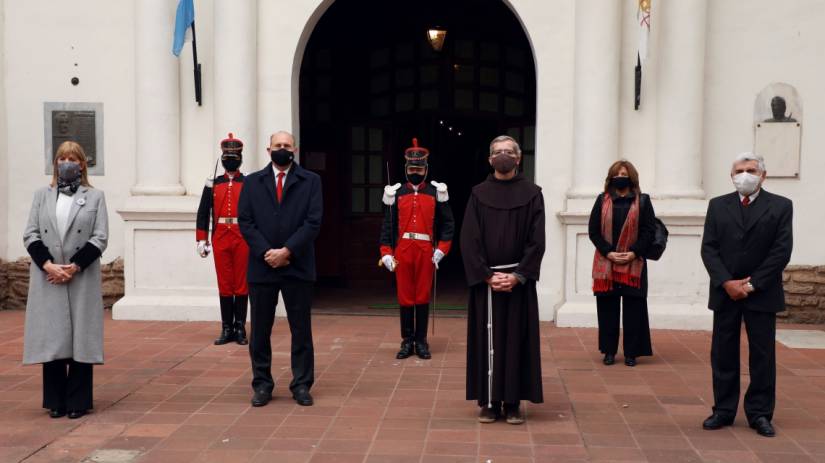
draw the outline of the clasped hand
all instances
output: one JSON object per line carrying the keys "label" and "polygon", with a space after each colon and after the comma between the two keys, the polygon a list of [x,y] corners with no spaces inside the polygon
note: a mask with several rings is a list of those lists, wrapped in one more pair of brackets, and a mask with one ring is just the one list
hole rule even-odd
{"label": "clasped hand", "polygon": [[637,256],[634,252],[630,251],[628,252],[609,252],[607,257],[611,262],[622,265],[627,264],[635,260]]}
{"label": "clasped hand", "polygon": [[288,248],[283,247],[278,249],[270,249],[265,253],[264,258],[267,264],[274,268],[286,266],[290,264],[289,258],[291,257],[291,253]]}
{"label": "clasped hand", "polygon": [[495,273],[489,278],[486,281],[493,291],[504,292],[511,292],[513,287],[518,284],[518,280],[512,273],[493,272]]}
{"label": "clasped hand", "polygon": [[753,292],[754,290],[753,286],[747,284],[751,281],[751,276],[746,278],[737,280],[729,280],[723,283],[723,287],[731,299],[735,301],[741,300],[747,298],[749,294]]}
{"label": "clasped hand", "polygon": [[52,261],[48,261],[43,265],[43,269],[47,274],[46,278],[49,283],[54,284],[65,284],[71,281],[75,273],[79,272],[79,267],[75,264],[58,265],[51,262]]}

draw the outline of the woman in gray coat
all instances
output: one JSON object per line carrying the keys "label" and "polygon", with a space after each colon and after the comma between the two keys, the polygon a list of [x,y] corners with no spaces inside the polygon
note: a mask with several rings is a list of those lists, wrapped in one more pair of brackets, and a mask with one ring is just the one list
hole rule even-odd
{"label": "woman in gray coat", "polygon": [[81,417],[92,407],[93,365],[103,363],[103,309],[99,258],[106,247],[108,236],[107,211],[103,192],[92,188],[88,181],[86,156],[81,146],[68,140],[60,145],[54,158],[52,183],[35,193],[24,237],[24,244],[32,259],[25,323],[23,364],[43,363],[43,404],[53,419],[67,415],[72,419]]}

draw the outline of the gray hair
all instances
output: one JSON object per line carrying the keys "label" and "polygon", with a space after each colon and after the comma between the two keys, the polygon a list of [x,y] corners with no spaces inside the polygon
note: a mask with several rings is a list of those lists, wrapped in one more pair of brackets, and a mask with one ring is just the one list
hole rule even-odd
{"label": "gray hair", "polygon": [[736,157],[733,162],[732,167],[741,162],[756,161],[758,165],[758,169],[762,172],[766,172],[766,167],[764,159],[762,156],[751,152],[743,152]]}
{"label": "gray hair", "polygon": [[501,135],[494,138],[491,142],[489,146],[489,154],[492,155],[493,153],[493,146],[497,143],[508,141],[512,143],[514,147],[516,154],[521,155],[521,151],[520,147],[518,143],[514,138],[507,135]]}

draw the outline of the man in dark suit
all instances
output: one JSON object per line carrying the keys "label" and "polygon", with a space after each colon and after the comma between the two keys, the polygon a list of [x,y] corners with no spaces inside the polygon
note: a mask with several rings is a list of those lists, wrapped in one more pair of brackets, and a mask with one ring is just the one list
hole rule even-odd
{"label": "man in dark suit", "polygon": [[744,399],[744,409],[749,425],[762,436],[771,437],[775,435],[771,422],[775,405],[776,368],[775,355],[776,313],[785,310],[782,274],[792,255],[792,202],[786,198],[761,189],[766,173],[763,157],[746,152],[734,160],[731,176],[737,192],[713,198],[709,204],[704,228],[701,255],[710,277],[709,308],[714,311],[711,356],[714,398],[713,414],[704,421],[703,428],[712,430],[733,424],[738,405],[740,381],[739,357],[741,324],[744,319],[749,345],[749,363],[750,383]]}
{"label": "man in dark suit", "polygon": [[272,163],[247,177],[238,204],[238,219],[241,232],[249,247],[248,276],[251,311],[251,333],[249,346],[253,375],[252,385],[254,393],[251,402],[253,406],[264,406],[271,400],[274,382],[271,372],[272,353],[270,340],[279,292],[283,297],[291,333],[291,366],[293,378],[289,386],[293,397],[299,405],[309,406],[314,403],[309,391],[314,381],[314,354],[311,327],[311,302],[312,284],[316,278],[314,244],[320,228],[322,215],[322,198],[320,177],[294,162],[294,155],[298,152],[293,136],[285,131],[271,135],[269,149]]}

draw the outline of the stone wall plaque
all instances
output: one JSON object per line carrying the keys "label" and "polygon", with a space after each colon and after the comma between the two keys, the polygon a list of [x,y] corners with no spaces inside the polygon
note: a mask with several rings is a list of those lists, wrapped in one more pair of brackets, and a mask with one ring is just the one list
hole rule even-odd
{"label": "stone wall plaque", "polygon": [[75,141],[82,146],[87,156],[88,164],[88,171],[90,175],[104,175],[103,141],[103,103],[69,103],[47,102],[44,105],[45,149],[45,173],[48,175],[52,174],[54,156],[60,144],[66,141]]}
{"label": "stone wall plaque", "polygon": [[802,113],[802,103],[798,93],[794,87],[785,83],[773,83],[764,88],[757,96],[754,105],[754,145],[753,152],[764,157],[768,177],[800,178],[800,170]]}
{"label": "stone wall plaque", "polygon": [[754,152],[764,157],[768,177],[790,177],[795,178],[799,177],[800,155],[801,126],[799,122],[762,122],[756,124],[754,147]]}

